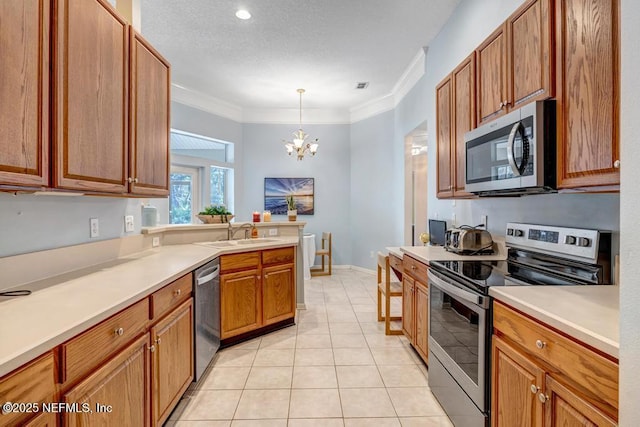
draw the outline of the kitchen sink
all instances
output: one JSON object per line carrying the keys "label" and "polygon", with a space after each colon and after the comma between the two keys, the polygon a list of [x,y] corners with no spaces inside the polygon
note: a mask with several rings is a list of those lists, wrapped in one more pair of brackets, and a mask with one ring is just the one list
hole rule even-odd
{"label": "kitchen sink", "polygon": [[218,248],[223,248],[241,246],[246,246],[253,245],[262,244],[279,241],[275,239],[261,238],[256,239],[229,240],[223,241],[201,242],[196,243],[196,244]]}

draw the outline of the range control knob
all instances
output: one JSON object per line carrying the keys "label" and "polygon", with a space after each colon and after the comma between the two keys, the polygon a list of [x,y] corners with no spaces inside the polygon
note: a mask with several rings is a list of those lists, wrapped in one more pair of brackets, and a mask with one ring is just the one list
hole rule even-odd
{"label": "range control knob", "polygon": [[523,230],[515,229],[514,232],[515,237],[523,237],[524,235],[524,234]]}
{"label": "range control knob", "polygon": [[583,247],[589,247],[591,244],[591,240],[588,238],[580,237],[579,239],[578,237],[577,245]]}
{"label": "range control knob", "polygon": [[575,245],[576,243],[576,238],[575,236],[567,235],[565,238],[565,244],[571,245]]}
{"label": "range control knob", "polygon": [[511,228],[507,228],[507,235],[512,236],[514,234],[514,230]]}

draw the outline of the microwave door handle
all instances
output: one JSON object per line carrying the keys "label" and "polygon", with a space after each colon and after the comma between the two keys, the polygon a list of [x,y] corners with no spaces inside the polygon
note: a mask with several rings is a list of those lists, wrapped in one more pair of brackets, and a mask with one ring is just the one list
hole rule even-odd
{"label": "microwave door handle", "polygon": [[[518,123],[514,124],[511,130],[508,140],[507,153],[508,161],[513,172],[514,176],[521,176],[522,172],[520,167],[516,164],[514,152],[514,145],[516,136],[522,125],[519,121]],[[523,159],[523,165],[526,164],[525,159]]]}

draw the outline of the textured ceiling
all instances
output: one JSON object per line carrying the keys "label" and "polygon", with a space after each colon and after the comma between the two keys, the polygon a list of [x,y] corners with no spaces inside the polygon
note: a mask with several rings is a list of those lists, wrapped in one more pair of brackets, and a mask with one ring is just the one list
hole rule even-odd
{"label": "textured ceiling", "polygon": [[[142,0],[142,34],[172,63],[172,82],[187,89],[206,94],[243,108],[298,108],[298,87],[307,89],[302,102],[305,108],[348,109],[388,95],[422,47],[428,45],[448,18],[459,0]],[[251,11],[252,19],[245,21],[237,20],[235,13],[240,7]],[[355,90],[355,84],[362,81],[371,82],[366,90]]]}

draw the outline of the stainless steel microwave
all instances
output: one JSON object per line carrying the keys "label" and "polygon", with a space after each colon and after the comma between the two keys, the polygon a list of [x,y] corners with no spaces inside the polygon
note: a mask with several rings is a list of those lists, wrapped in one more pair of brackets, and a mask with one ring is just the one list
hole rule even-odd
{"label": "stainless steel microwave", "polygon": [[538,193],[554,192],[556,187],[556,127],[555,100],[533,102],[496,119],[465,134],[466,158],[465,181],[465,191],[482,196],[519,195]]}

